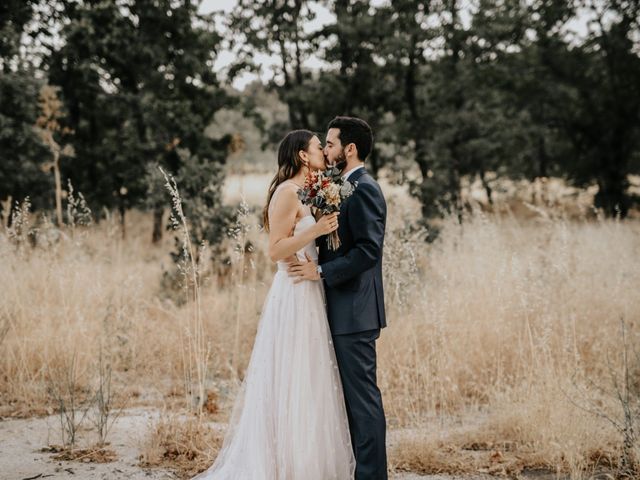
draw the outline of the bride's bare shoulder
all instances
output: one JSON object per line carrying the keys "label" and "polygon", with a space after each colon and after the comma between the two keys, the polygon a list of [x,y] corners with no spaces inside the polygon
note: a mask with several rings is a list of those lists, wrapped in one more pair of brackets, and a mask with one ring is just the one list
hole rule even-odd
{"label": "bride's bare shoulder", "polygon": [[276,188],[270,206],[270,210],[272,210],[274,215],[283,214],[292,211],[297,212],[299,205],[299,201],[297,193],[297,185],[284,183]]}

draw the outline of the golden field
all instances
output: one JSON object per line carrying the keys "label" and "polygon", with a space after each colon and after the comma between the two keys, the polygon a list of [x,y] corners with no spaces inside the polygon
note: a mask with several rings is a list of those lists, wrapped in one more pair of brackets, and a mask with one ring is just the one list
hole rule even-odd
{"label": "golden field", "polygon": [[[385,288],[389,326],[378,343],[378,376],[388,420],[390,466],[394,472],[517,475],[538,468],[572,478],[588,478],[596,472],[630,471],[629,461],[640,458],[637,439],[640,381],[640,227],[637,217],[622,221],[600,218],[589,210],[589,192],[563,192],[548,185],[506,186],[492,213],[475,208],[460,226],[452,219],[442,220],[440,237],[432,244],[423,243],[421,231],[409,228],[420,208],[400,187],[383,184],[389,208],[385,256]],[[151,246],[151,215],[131,211],[124,240],[113,218],[91,227],[62,232],[50,246],[33,248],[0,233],[0,417],[55,415],[73,399],[78,410],[91,399],[99,378],[99,360],[111,368],[112,410],[139,407],[163,412],[144,434],[140,465],[172,467],[185,477],[209,464],[219,443],[221,430],[249,357],[262,303],[269,287],[272,268],[265,255],[266,234],[258,230],[257,216],[248,216],[247,240],[256,246],[251,253],[233,254],[234,239],[228,239],[229,266],[206,275],[200,288],[200,317],[191,301],[174,301],[182,294],[162,284],[163,273],[175,268],[168,255],[173,246],[173,235],[166,235],[161,245]],[[229,203],[242,197],[255,207],[261,202],[268,176],[230,177],[226,193]],[[200,399],[205,411],[200,417],[189,412]],[[466,198],[481,201],[481,194],[469,187]],[[632,438],[624,427],[635,427]]]}

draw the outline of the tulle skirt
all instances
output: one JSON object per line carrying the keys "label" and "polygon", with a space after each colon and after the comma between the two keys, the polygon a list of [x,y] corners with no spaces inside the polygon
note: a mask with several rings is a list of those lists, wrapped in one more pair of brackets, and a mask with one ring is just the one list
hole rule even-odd
{"label": "tulle skirt", "polygon": [[283,267],[279,266],[263,308],[251,357],[244,380],[234,404],[231,418],[220,453],[212,466],[193,480],[350,480],[354,477],[355,466],[341,384],[330,332],[327,321],[322,282],[304,281],[295,285]]}

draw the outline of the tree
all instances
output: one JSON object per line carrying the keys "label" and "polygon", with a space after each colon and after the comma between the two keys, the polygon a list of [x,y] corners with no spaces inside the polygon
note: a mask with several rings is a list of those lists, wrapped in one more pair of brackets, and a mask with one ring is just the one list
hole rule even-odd
{"label": "tree", "polygon": [[[393,124],[388,127],[395,137],[398,143],[408,142],[412,145],[413,158],[419,170],[421,177],[417,184],[428,182],[431,175],[432,152],[430,152],[430,141],[433,137],[433,121],[435,115],[431,84],[431,73],[426,51],[431,43],[438,35],[437,29],[427,25],[427,18],[436,9],[435,2],[424,2],[412,0],[393,0],[389,6],[381,8],[378,12],[379,24],[384,25],[391,29],[384,38],[379,53],[384,58],[384,80],[391,79],[391,87],[388,92],[386,103],[394,118]],[[431,215],[430,206],[424,205],[423,213],[426,217]]]}
{"label": "tree", "polygon": [[[4,1],[0,6],[0,200],[8,200],[12,210],[16,202],[20,202],[29,196],[34,207],[39,208],[51,205],[50,198],[46,194],[51,191],[51,181],[41,169],[41,162],[47,155],[47,149],[34,128],[38,114],[38,95],[44,81],[36,78],[35,69],[32,58],[25,53],[25,49],[20,48],[29,23],[33,19],[36,1]],[[11,222],[11,211],[7,218],[1,221]]]}
{"label": "tree", "polygon": [[259,54],[274,55],[280,63],[274,67],[275,75],[271,86],[277,89],[282,99],[289,107],[289,128],[311,128],[311,122],[308,111],[305,84],[310,75],[303,70],[303,64],[310,51],[310,45],[303,29],[304,22],[314,18],[314,13],[310,10],[308,0],[275,0],[266,2],[258,0],[239,0],[226,25],[233,36],[231,43],[239,59],[231,69],[231,77],[243,70],[260,70],[254,59]]}
{"label": "tree", "polygon": [[[640,148],[640,57],[638,49],[638,40],[640,33],[640,1],[625,2],[610,0],[601,5],[597,2],[583,1],[582,6],[590,10],[593,16],[588,39],[581,48],[569,50],[563,59],[563,65],[555,64],[554,69],[561,81],[573,86],[577,94],[574,101],[569,103],[567,125],[575,154],[573,161],[566,163],[566,169],[569,177],[575,184],[583,186],[595,179],[599,188],[595,198],[595,206],[602,209],[608,214],[626,216],[633,200],[628,193],[628,173],[638,173],[631,170],[633,157]],[[582,71],[575,69],[579,65],[583,65]],[[606,22],[613,12],[613,18]]]}
{"label": "tree", "polygon": [[51,161],[42,165],[43,170],[50,170],[54,172],[56,218],[58,227],[63,226],[62,203],[62,186],[60,170],[60,161],[62,156],[73,156],[74,152],[70,145],[62,146],[57,142],[56,137],[60,135],[61,128],[59,120],[64,117],[64,113],[62,104],[58,98],[56,89],[45,84],[40,91],[40,114],[36,121],[38,132],[44,144],[49,148],[51,155]]}
{"label": "tree", "polygon": [[[92,205],[119,209],[123,226],[127,208],[144,205],[147,188],[145,180],[149,162],[164,165],[172,174],[179,174],[185,155],[178,155],[177,148],[186,149],[201,162],[224,163],[227,148],[207,138],[204,131],[214,112],[229,101],[212,70],[215,51],[221,39],[214,29],[212,20],[197,15],[197,4],[191,1],[183,2],[140,0],[128,2],[122,1],[109,2],[62,2],[65,21],[61,33],[65,41],[62,47],[55,49],[48,61],[50,82],[61,86],[64,99],[69,111],[67,127],[74,131],[73,142],[77,156],[65,166],[64,173],[84,192]],[[156,223],[163,218],[156,210]],[[154,208],[159,211],[163,206],[158,204]]]}
{"label": "tree", "polygon": [[[461,176],[475,173],[478,160],[477,141],[487,135],[487,129],[483,121],[487,116],[481,98],[474,91],[476,62],[469,47],[472,34],[460,21],[460,6],[457,0],[450,0],[440,5],[419,5],[424,2],[405,2],[405,29],[407,60],[405,69],[400,69],[404,86],[406,107],[408,114],[407,121],[410,126],[410,135],[415,147],[415,158],[421,173],[421,178],[412,184],[412,193],[420,199],[425,220],[444,214],[454,214],[462,222]],[[441,45],[427,62],[424,56],[430,38],[439,41]],[[426,31],[424,26],[428,15],[437,15],[439,28],[432,32]],[[437,234],[437,229],[432,229],[433,235]]]}
{"label": "tree", "polygon": [[[384,116],[389,106],[388,98],[394,86],[384,79],[385,72],[378,65],[382,60],[380,53],[383,43],[389,32],[389,26],[369,1],[337,0],[325,3],[336,17],[336,22],[328,25],[311,36],[315,52],[329,65],[336,65],[324,69],[315,76],[313,84],[308,86],[310,110],[317,129],[323,132],[330,120],[337,115],[347,115],[360,117],[366,120],[373,129],[376,142],[385,142]],[[367,161],[369,170],[375,177],[386,159],[381,156],[381,150],[374,147]]]}
{"label": "tree", "polygon": [[[556,146],[561,145],[562,158],[558,162],[562,174],[580,188],[595,182],[599,186],[594,205],[609,215],[626,215],[633,201],[628,192],[628,174],[640,171],[634,159],[640,149],[640,58],[638,54],[638,42],[640,10],[639,1],[623,2],[608,0],[604,2],[578,1],[574,7],[558,0],[538,0],[531,5],[532,21],[535,37],[527,52],[527,58],[536,68],[534,95],[529,97],[529,110],[533,116],[551,126]],[[587,35],[584,40],[574,41],[563,33],[562,26],[575,17],[577,7],[589,18]],[[549,149],[542,142],[540,158],[541,172],[546,170]]]}

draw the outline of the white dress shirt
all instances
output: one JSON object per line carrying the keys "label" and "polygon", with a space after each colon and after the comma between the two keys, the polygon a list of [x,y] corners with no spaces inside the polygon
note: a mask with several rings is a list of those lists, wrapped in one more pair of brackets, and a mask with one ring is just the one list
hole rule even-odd
{"label": "white dress shirt", "polygon": [[347,178],[354,172],[362,168],[364,168],[364,165],[360,165],[347,172],[347,173],[343,175],[343,177],[345,181],[349,179]]}

